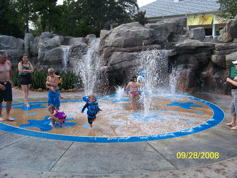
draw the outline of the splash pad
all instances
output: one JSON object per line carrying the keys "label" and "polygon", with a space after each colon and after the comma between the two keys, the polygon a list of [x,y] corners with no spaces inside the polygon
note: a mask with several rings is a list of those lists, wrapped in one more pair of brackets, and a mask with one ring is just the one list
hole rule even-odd
{"label": "splash pad", "polygon": [[[129,98],[124,92],[124,87],[118,88],[117,94],[96,98],[102,111],[96,116],[96,120],[93,124],[94,130],[90,130],[89,127],[86,114],[81,114],[81,110],[85,103],[83,100],[69,101],[61,101],[61,108],[68,116],[62,128],[58,127],[54,128],[50,125],[49,114],[47,110],[47,102],[30,102],[31,108],[27,108],[21,103],[15,103],[12,108],[11,117],[15,118],[16,122],[6,122],[0,123],[0,130],[28,136],[58,140],[80,142],[106,143],[121,142],[136,142],[166,139],[183,136],[203,131],[215,126],[224,120],[224,113],[220,108],[213,104],[183,93],[177,93],[175,88],[182,68],[174,69],[173,67],[171,75],[168,74],[168,67],[167,50],[154,50],[150,51],[142,51],[138,57],[140,64],[137,69],[133,72],[137,74],[141,71],[146,71],[146,77],[144,85],[149,95],[144,95],[145,91],[141,92],[139,103],[143,106],[136,112],[131,114],[131,102]],[[92,93],[95,86],[99,83],[100,63],[98,52],[99,40],[94,40],[87,52],[73,69],[81,76],[85,92],[84,97]],[[148,109],[151,105],[154,109]]]}
{"label": "splash pad", "polygon": [[158,92],[153,94],[152,99],[152,105],[154,109],[150,111],[148,116],[144,117],[144,109],[139,109],[136,113],[131,113],[131,104],[130,100],[125,94],[121,96],[116,95],[110,95],[98,98],[98,103],[103,111],[97,115],[97,119],[93,124],[94,130],[90,130],[88,124],[86,115],[80,113],[85,102],[81,100],[73,101],[65,101],[61,102],[61,108],[68,116],[66,122],[62,128],[58,127],[52,128],[48,119],[47,102],[30,102],[32,108],[28,109],[21,103],[17,103],[13,104],[11,116],[17,120],[14,122],[6,122],[0,123],[0,129],[4,131],[30,136],[58,140],[81,142],[106,143],[123,142],[133,142],[148,141],[166,139],[183,136],[206,130],[219,124],[224,118],[224,113],[220,108],[213,104],[191,96],[189,94],[177,93],[175,95],[168,93],[160,93]]}

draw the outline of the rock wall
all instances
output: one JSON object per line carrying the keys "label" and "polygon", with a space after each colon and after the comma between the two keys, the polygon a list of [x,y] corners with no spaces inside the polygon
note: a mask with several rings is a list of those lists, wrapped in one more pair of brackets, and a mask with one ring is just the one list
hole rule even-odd
{"label": "rock wall", "polygon": [[9,58],[9,59],[12,63],[12,66],[15,67],[16,67],[19,60],[24,52],[24,40],[22,39],[16,38],[11,36],[1,35],[0,36],[0,49],[5,49],[7,51]]}
{"label": "rock wall", "polygon": [[[13,67],[17,67],[18,60],[23,53],[27,53],[35,68],[40,69],[46,69],[53,66],[56,70],[62,71],[66,67],[67,70],[72,70],[81,57],[88,52],[88,49],[92,47],[95,40],[100,40],[100,44],[96,52],[101,55],[100,61],[103,77],[103,88],[111,88],[117,85],[125,85],[130,77],[137,69],[142,51],[147,51],[164,49],[168,49],[172,52],[167,53],[169,73],[176,67],[182,67],[178,89],[185,92],[199,90],[207,90],[214,91],[218,93],[230,93],[230,88],[229,84],[225,82],[232,61],[237,59],[237,45],[236,40],[237,22],[237,18],[228,22],[225,28],[221,31],[221,35],[217,38],[205,37],[204,28],[201,27],[193,29],[188,32],[186,30],[186,19],[171,19],[160,22],[147,24],[143,26],[137,22],[123,24],[111,30],[102,30],[99,38],[92,34],[85,37],[80,37],[62,36],[48,32],[43,32],[40,37],[35,37],[31,34],[27,33],[24,39],[19,39],[9,36],[0,35],[0,49],[4,49],[8,52],[9,58],[12,61]],[[64,61],[65,47],[69,48],[67,61]]]}
{"label": "rock wall", "polygon": [[[147,24],[143,27],[133,23],[125,26],[121,26],[117,29],[110,32],[106,31],[101,34],[101,49],[103,49],[101,59],[106,67],[110,75],[109,80],[112,85],[121,84],[123,85],[127,82],[129,77],[137,66],[139,62],[139,55],[144,49],[146,50],[159,49],[167,48],[172,50],[172,52],[168,54],[169,66],[169,72],[171,72],[174,67],[182,67],[181,73],[177,88],[183,92],[187,92],[199,90],[210,91],[220,93],[230,93],[230,85],[225,81],[229,74],[229,68],[232,61],[237,59],[237,45],[233,42],[237,41],[235,35],[237,31],[237,25],[236,27],[237,18],[228,22],[221,36],[217,38],[205,37],[204,28],[201,27],[193,29],[188,32],[185,31],[185,19],[176,19],[168,20],[151,24]],[[143,34],[144,30],[153,39],[145,39],[146,43],[141,41],[137,42],[136,34]],[[129,31],[130,45],[123,43],[127,41],[126,31]],[[113,45],[114,38],[119,36],[119,45]],[[140,32],[136,31],[134,34],[130,25],[135,26]],[[138,37],[144,40],[146,37]],[[226,40],[226,36],[228,36],[228,41]]]}

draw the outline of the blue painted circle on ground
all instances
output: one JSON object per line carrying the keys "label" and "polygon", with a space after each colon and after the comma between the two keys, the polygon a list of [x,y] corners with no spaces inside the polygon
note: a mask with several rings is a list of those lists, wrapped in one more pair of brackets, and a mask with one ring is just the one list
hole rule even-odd
{"label": "blue painted circle on ground", "polygon": [[[182,94],[196,101],[199,101],[205,104],[211,108],[212,108],[214,114],[213,115],[208,121],[197,126],[182,130],[178,131],[165,133],[154,135],[141,136],[117,137],[95,137],[77,136],[63,135],[47,133],[23,129],[18,127],[12,126],[2,123],[0,123],[0,130],[8,132],[22,135],[35,137],[40,138],[44,138],[48,139],[65,141],[80,142],[101,143],[106,143],[127,142],[134,142],[151,141],[158,140],[167,139],[184,136],[200,132],[211,128],[217,125],[223,121],[225,116],[225,115],[222,109],[221,109],[217,106],[211,103],[194,97],[189,95],[190,94]],[[77,100],[75,101],[63,101],[60,103],[79,102],[84,101],[82,100]],[[96,99],[103,99],[115,96],[113,95],[103,97],[99,98]],[[13,107],[19,105],[24,103],[17,103],[12,105]],[[40,103],[48,103],[46,102],[32,102],[29,104]],[[5,107],[4,105],[3,108]]]}

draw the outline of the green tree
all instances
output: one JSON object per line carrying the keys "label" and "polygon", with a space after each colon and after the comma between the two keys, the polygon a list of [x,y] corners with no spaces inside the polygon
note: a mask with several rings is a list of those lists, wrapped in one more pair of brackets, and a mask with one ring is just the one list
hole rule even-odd
{"label": "green tree", "polygon": [[21,31],[21,29],[18,23],[17,19],[18,15],[16,11],[15,10],[12,5],[13,3],[13,1],[5,0],[1,0],[0,3],[0,17],[1,21],[0,26],[0,34],[5,35],[7,35],[22,38],[24,35],[23,31]]}
{"label": "green tree", "polygon": [[60,12],[61,13],[60,18],[56,19],[54,29],[55,33],[60,34],[65,36],[69,35],[70,36],[78,36],[79,31],[80,32],[83,25],[81,22],[77,12],[78,11],[80,11],[80,9],[78,10],[78,7],[76,2],[72,0],[65,0],[62,5],[57,5],[58,9]]}
{"label": "green tree", "polygon": [[220,3],[220,10],[221,12],[217,15],[219,16],[227,19],[231,19],[235,18],[235,17],[237,14],[237,0],[217,0],[217,3]]}
{"label": "green tree", "polygon": [[60,17],[60,13],[59,8],[57,8],[56,4],[57,0],[44,0],[38,1],[36,0],[33,5],[33,10],[35,14],[34,15],[34,21],[39,21],[43,31],[49,30],[47,31],[52,31],[54,27],[54,23],[58,17],[59,19]]}
{"label": "green tree", "polygon": [[146,17],[145,18],[146,11],[140,11],[134,15],[134,21],[136,21],[143,25],[145,25],[148,21]]}
{"label": "green tree", "polygon": [[137,0],[77,0],[79,1],[66,0],[60,7],[62,14],[60,18],[57,23],[58,25],[55,31],[59,34],[75,36],[85,36],[91,33],[96,34],[98,37],[101,29],[108,29],[110,24],[113,23],[122,24],[131,21],[135,11],[138,9]]}
{"label": "green tree", "polygon": [[40,36],[40,35],[43,31],[41,24],[40,19],[35,19],[37,20],[32,20],[32,23],[33,29],[30,30],[30,34],[31,33],[35,36]]}
{"label": "green tree", "polygon": [[31,19],[32,21],[33,10],[33,6],[36,1],[37,0],[18,0],[14,2],[12,7],[14,8],[17,13],[18,14],[16,18],[18,23],[24,31],[28,33],[29,31],[29,24]]}

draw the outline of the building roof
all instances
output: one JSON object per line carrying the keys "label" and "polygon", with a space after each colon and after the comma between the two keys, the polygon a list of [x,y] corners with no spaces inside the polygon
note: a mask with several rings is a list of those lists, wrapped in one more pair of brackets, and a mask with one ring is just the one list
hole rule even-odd
{"label": "building roof", "polygon": [[144,15],[148,18],[154,17],[171,16],[186,14],[202,13],[219,11],[220,5],[220,4],[215,2],[218,0],[157,0],[155,1],[142,7],[141,6],[140,11],[146,11],[146,15]]}

